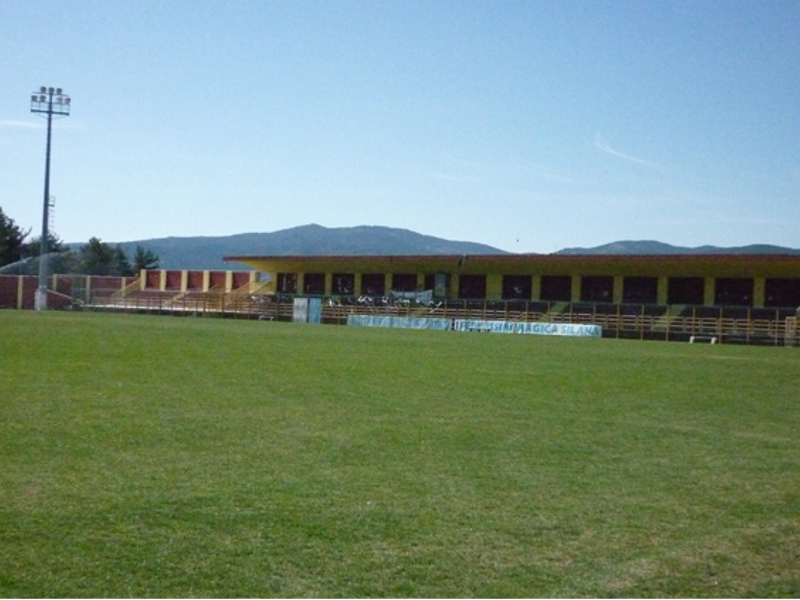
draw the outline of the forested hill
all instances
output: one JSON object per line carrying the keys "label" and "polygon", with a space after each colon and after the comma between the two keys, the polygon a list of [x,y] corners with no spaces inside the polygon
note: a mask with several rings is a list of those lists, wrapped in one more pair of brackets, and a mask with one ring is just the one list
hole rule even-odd
{"label": "forested hill", "polygon": [[[507,254],[503,250],[479,243],[449,240],[417,233],[409,230],[377,226],[362,226],[342,228],[328,228],[313,224],[267,233],[248,233],[216,237],[174,237],[118,242],[130,257],[139,244],[159,255],[161,268],[168,269],[211,270],[246,269],[244,265],[222,261],[224,256],[281,255],[421,255],[450,254]],[[590,248],[566,248],[555,253],[563,255],[614,255],[717,254],[800,254],[800,250],[772,245],[755,245],[727,248],[713,246],[681,247],[654,241],[621,241]]]}
{"label": "forested hill", "polygon": [[214,270],[245,269],[244,265],[222,261],[223,256],[288,255],[425,255],[448,254],[504,254],[503,250],[477,243],[447,240],[402,229],[377,226],[360,226],[344,228],[328,228],[313,224],[267,233],[247,233],[218,237],[175,237],[119,242],[127,254],[131,255],[138,244],[156,253],[160,259],[160,267],[166,269]]}
{"label": "forested hill", "polygon": [[779,246],[763,244],[757,244],[735,247],[722,247],[707,245],[695,247],[680,247],[656,241],[620,241],[589,248],[574,247],[560,250],[555,254],[566,255],[664,255],[677,254],[681,255],[692,254],[781,254],[800,255],[800,249],[795,249]]}

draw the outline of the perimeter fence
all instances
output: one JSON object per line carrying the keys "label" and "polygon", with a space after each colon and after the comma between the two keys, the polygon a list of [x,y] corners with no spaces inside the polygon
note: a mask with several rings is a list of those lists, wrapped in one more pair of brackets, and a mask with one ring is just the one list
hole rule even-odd
{"label": "perimeter fence", "polygon": [[[345,325],[349,315],[369,315],[426,318],[495,320],[514,322],[594,324],[602,327],[604,338],[676,341],[713,341],[717,343],[756,344],[778,346],[800,346],[798,308],[713,307],[690,305],[663,305],[536,301],[532,300],[481,300],[443,299],[424,304],[399,299],[337,296],[322,298],[321,323]],[[212,288],[206,291],[163,291],[141,288],[139,278],[93,278],[89,286],[87,277],[77,276],[70,279],[59,277],[49,303],[51,309],[134,312],[180,316],[213,317],[283,321],[294,321],[294,295],[268,295],[254,282],[231,291]],[[0,276],[0,308],[32,309],[36,282],[34,277]]]}
{"label": "perimeter fence", "polygon": [[[322,298],[322,323],[345,325],[349,315],[368,315],[425,318],[495,320],[510,322],[592,324],[602,326],[604,338],[676,341],[712,341],[718,343],[756,344],[778,346],[799,344],[797,310],[788,308],[715,307],[679,305],[611,304],[603,303],[517,301],[443,300],[424,305],[380,299],[346,298]],[[227,293],[217,292],[193,293],[143,292],[122,297],[118,293],[95,299],[91,304],[92,310],[118,310],[165,314],[285,321],[295,319],[294,296],[274,296],[235,292]]]}

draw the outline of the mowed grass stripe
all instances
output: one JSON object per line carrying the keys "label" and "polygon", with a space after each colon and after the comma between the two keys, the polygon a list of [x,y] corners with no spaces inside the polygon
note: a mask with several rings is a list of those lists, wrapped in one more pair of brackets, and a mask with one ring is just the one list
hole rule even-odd
{"label": "mowed grass stripe", "polygon": [[334,327],[208,319],[0,311],[0,596],[63,596],[795,596],[800,595],[800,410],[800,352],[786,348],[757,348]]}

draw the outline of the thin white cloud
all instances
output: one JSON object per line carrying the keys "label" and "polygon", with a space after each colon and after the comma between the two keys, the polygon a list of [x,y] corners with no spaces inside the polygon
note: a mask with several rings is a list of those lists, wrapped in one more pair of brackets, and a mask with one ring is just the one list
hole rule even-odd
{"label": "thin white cloud", "polygon": [[43,127],[41,123],[30,121],[8,120],[0,120],[0,128],[9,129],[39,129]]}
{"label": "thin white cloud", "polygon": [[599,132],[596,132],[594,139],[594,146],[599,150],[607,154],[638,164],[654,168],[662,168],[659,164],[654,162],[639,158],[633,155],[627,154],[613,148],[606,143]]}

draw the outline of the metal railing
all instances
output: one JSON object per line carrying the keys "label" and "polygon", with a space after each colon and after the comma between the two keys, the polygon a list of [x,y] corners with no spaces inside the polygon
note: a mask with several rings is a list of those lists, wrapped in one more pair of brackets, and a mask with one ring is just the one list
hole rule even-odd
{"label": "metal railing", "polygon": [[[558,323],[595,324],[603,327],[603,337],[626,339],[685,341],[698,336],[712,336],[720,343],[758,344],[779,346],[800,344],[795,309],[779,308],[716,307],[676,305],[613,304],[576,302],[443,300],[424,305],[385,302],[362,303],[356,298],[322,298],[322,322],[328,324],[346,324],[349,315],[372,315]],[[86,307],[92,309],[180,315],[211,316],[282,321],[292,321],[294,295],[280,296],[261,294],[250,284],[227,294],[217,289],[204,292],[189,292],[134,290],[126,295],[102,290],[95,291]]]}

